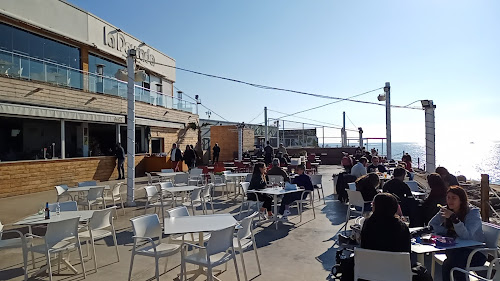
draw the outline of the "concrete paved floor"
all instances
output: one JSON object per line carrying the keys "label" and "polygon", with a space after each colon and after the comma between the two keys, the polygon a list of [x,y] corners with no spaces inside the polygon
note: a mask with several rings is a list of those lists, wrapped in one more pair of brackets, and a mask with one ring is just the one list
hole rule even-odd
{"label": "concrete paved floor", "polygon": [[[339,172],[339,166],[321,166],[319,171],[323,176],[323,184],[326,197],[326,205],[321,201],[315,203],[316,219],[313,219],[313,213],[311,209],[306,210],[301,224],[298,216],[290,216],[290,223],[280,225],[278,230],[268,224],[256,228],[255,233],[262,270],[262,275],[258,275],[257,266],[253,250],[245,251],[244,256],[249,280],[331,280],[329,273],[335,261],[335,237],[345,220],[346,206],[333,199],[333,183],[331,175]],[[96,248],[98,271],[94,270],[93,261],[88,260],[84,263],[87,271],[87,280],[127,280],[133,240],[129,219],[143,214],[144,193],[140,188],[146,183],[142,182],[137,186],[138,191],[136,196],[139,206],[127,208],[125,217],[119,209],[119,215],[115,222],[119,247],[120,261],[117,261],[112,239],[97,240]],[[53,191],[0,200],[0,220],[8,222],[13,222],[37,211],[40,205],[47,201],[54,201],[55,197]],[[21,249],[0,250],[0,280],[23,280]],[[131,280],[154,280],[154,258],[136,256]],[[168,271],[160,276],[160,280],[175,280],[180,272],[180,253],[168,259]],[[232,213],[238,220],[239,203],[232,202],[217,198],[216,213]],[[67,270],[63,270],[60,275],[54,275],[54,280],[83,280],[82,274],[73,275]],[[233,263],[228,263],[228,270],[217,276],[223,280],[237,280]],[[80,271],[82,267],[79,263],[78,255],[75,251],[71,256],[70,262]],[[43,266],[45,258],[40,255],[35,255],[37,267]],[[244,280],[240,257],[236,256],[240,274],[240,279]],[[48,280],[47,276],[42,275],[29,280]],[[163,272],[164,258],[160,263],[160,273]],[[29,269],[30,274],[35,271],[30,264]],[[206,280],[203,276],[195,280]],[[86,251],[86,245],[83,245],[84,255]],[[195,267],[188,265],[188,270]],[[291,211],[296,215],[296,210]]]}

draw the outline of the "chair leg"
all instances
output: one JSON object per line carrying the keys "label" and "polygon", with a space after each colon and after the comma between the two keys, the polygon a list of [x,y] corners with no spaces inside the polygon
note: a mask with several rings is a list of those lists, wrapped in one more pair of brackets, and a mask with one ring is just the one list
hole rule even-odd
{"label": "chair leg", "polygon": [[27,245],[23,243],[22,248],[23,259],[24,269],[24,281],[27,281],[28,279],[28,250],[26,246]]}
{"label": "chair leg", "polygon": [[60,274],[60,270],[62,259],[61,253],[59,253],[57,254],[58,262],[58,267],[57,274]]}
{"label": "chair leg", "polygon": [[121,207],[123,211],[123,215],[125,216],[125,210],[123,200],[120,195]]}
{"label": "chair leg", "polygon": [[97,263],[96,259],[95,246],[95,242],[93,238],[92,237],[91,241],[93,258],[94,262],[95,271],[97,272]]}
{"label": "chair leg", "polygon": [[184,250],[182,247],[180,251],[181,253],[181,266],[180,281],[183,281],[185,278],[185,263],[184,254],[185,256]]}
{"label": "chair leg", "polygon": [[239,247],[238,251],[240,255],[242,264],[243,271],[244,273],[245,281],[248,281],[247,275],[246,268],[243,255],[243,251],[241,247]]}
{"label": "chair leg", "polygon": [[210,200],[211,207],[212,209],[212,213],[215,214],[215,212],[213,204],[213,196]]}
{"label": "chair leg", "polygon": [[114,243],[117,256],[118,263],[120,261],[120,257],[118,249],[116,235],[116,233],[113,229],[113,235],[112,233]]}
{"label": "chair leg", "polygon": [[164,274],[167,270],[168,262],[168,256],[167,256],[165,261],[164,272]]}
{"label": "chair leg", "polygon": [[83,275],[85,279],[86,277],[86,272],[84,264],[84,262],[82,253],[81,246],[78,246],[78,250],[80,258],[82,269]]}
{"label": "chair leg", "polygon": [[323,186],[321,186],[321,190],[323,197],[324,204],[326,205],[326,202],[324,192]]}
{"label": "chair leg", "polygon": [[316,218],[315,213],[314,201],[311,197],[311,206],[313,213],[314,220]]}
{"label": "chair leg", "polygon": [[155,257],[155,272],[156,280],[159,281],[159,271],[158,266],[159,268],[158,261],[158,257]]}
{"label": "chair leg", "polygon": [[129,272],[128,281],[132,280],[131,279],[131,275],[134,261],[135,251],[135,242],[134,245],[132,252],[130,265]]}
{"label": "chair leg", "polygon": [[262,275],[262,273],[259,259],[257,249],[257,245],[256,247],[255,241],[252,246],[254,249],[254,251],[256,259],[259,272],[259,275]]}
{"label": "chair leg", "polygon": [[300,216],[300,222],[302,222],[302,203],[300,203],[302,202],[298,203],[298,208]]}
{"label": "chair leg", "polygon": [[49,252],[46,252],[46,256],[48,269],[49,273],[49,280],[52,281],[52,271],[51,267],[50,254]]}
{"label": "chair leg", "polygon": [[434,280],[435,277],[435,264],[436,264],[435,260],[434,255],[432,255],[431,268],[431,275]]}
{"label": "chair leg", "polygon": [[233,250],[233,254],[232,252],[235,269],[235,272],[237,277],[237,281],[240,281],[240,278],[237,264],[236,257],[234,251],[234,247]]}

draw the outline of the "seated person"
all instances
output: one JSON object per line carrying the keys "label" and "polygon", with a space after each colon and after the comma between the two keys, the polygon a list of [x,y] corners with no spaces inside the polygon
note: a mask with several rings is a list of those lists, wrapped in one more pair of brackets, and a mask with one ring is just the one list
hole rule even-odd
{"label": "seated person", "polygon": [[388,193],[382,193],[377,195],[376,195],[373,201],[373,212],[371,216],[364,221],[361,233],[361,243],[360,247],[366,249],[382,251],[399,252],[411,252],[411,237],[408,227],[398,218],[396,214],[398,210],[398,203],[396,197]]}
{"label": "seated person", "polygon": [[[357,179],[355,183],[356,183],[356,190],[361,192],[364,201],[372,201],[376,194],[377,196],[377,191],[376,189],[379,185],[380,181],[378,175],[374,173],[370,173]],[[371,203],[365,203],[364,211],[370,211],[371,209]]]}
{"label": "seated person", "polygon": [[437,204],[444,206],[446,205],[446,197],[447,189],[443,180],[440,175],[436,173],[429,174],[427,177],[428,184],[431,190],[428,196],[422,204],[422,209],[421,213],[424,224],[428,224],[430,220],[434,217],[436,213],[440,211],[440,209]]}
{"label": "seated person", "polygon": [[458,185],[459,185],[457,178],[454,175],[450,174],[448,170],[444,167],[437,167],[435,171],[435,172],[441,176],[447,188],[451,186]]}
{"label": "seated person", "polygon": [[[433,217],[429,223],[435,233],[439,235],[449,236],[467,240],[473,240],[481,242],[485,242],[485,236],[482,229],[482,223],[479,209],[469,205],[467,195],[464,189],[458,186],[452,186],[447,192],[446,202],[447,206],[440,208],[440,211]],[[453,267],[465,268],[469,255],[473,249],[471,248],[458,248],[454,249],[449,249],[445,250],[447,258],[442,265],[442,281],[450,281],[450,272]],[[471,260],[470,266],[483,266],[486,260],[486,256],[481,253],[476,253]],[[454,276],[454,280],[467,280],[463,273],[456,272]]]}
{"label": "seated person", "polygon": [[369,173],[374,172],[378,172],[382,173],[387,172],[386,167],[385,169],[384,165],[380,164],[380,160],[378,156],[373,156],[372,159],[372,164],[367,167],[367,172]]}
{"label": "seated person", "polygon": [[[265,164],[260,162],[255,164],[252,176],[248,190],[255,190],[266,189],[268,181],[264,171],[266,171]],[[271,218],[273,215],[272,210],[272,206],[273,198],[267,194],[255,193],[250,192],[247,194],[248,200],[255,201],[259,200],[259,201],[264,203],[260,210],[260,215],[265,219],[267,219],[265,215],[265,211],[267,210],[267,216]]]}
{"label": "seated person", "polygon": [[280,166],[280,161],[278,158],[274,158],[272,162],[272,168],[267,171],[267,175],[278,175],[282,176],[285,182],[289,182],[290,181],[288,175]]}
{"label": "seated person", "polygon": [[385,183],[383,187],[383,191],[392,194],[396,196],[399,202],[403,216],[410,216],[410,223],[412,223],[412,227],[416,225],[421,225],[421,223],[418,219],[418,212],[417,210],[418,206],[418,202],[413,196],[410,188],[404,181],[406,170],[402,168],[396,168],[394,171],[394,178]]}
{"label": "seated person", "polygon": [[[279,212],[282,216],[282,220],[287,220],[288,214],[290,216],[289,205],[296,200],[304,199],[307,197],[307,193],[299,192],[295,192],[291,193],[288,193],[283,196],[281,203]],[[298,165],[296,169],[297,176],[292,180],[292,184],[296,184],[298,188],[303,188],[306,190],[313,192],[314,190],[310,177],[304,173],[305,169],[304,165]],[[301,197],[303,193],[303,197]]]}
{"label": "seated person", "polygon": [[355,177],[358,178],[362,176],[367,174],[366,166],[367,166],[368,159],[364,157],[361,157],[358,163],[354,165],[351,169],[351,175],[357,176]]}
{"label": "seated person", "polygon": [[289,163],[287,161],[284,157],[282,153],[280,152],[279,152],[277,157],[282,165],[284,166],[288,166]]}
{"label": "seated person", "polygon": [[353,165],[352,159],[349,155],[349,154],[345,152],[341,152],[343,153],[343,157],[341,161],[341,164],[344,168],[346,172],[350,173]]}

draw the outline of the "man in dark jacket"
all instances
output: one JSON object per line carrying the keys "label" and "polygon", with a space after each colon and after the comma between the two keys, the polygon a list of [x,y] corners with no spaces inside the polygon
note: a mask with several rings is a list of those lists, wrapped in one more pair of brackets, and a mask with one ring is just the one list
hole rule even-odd
{"label": "man in dark jacket", "polygon": [[216,143],[213,148],[213,163],[215,163],[219,161],[220,149],[219,145],[217,144],[219,143]]}
{"label": "man in dark jacket", "polygon": [[282,176],[285,182],[289,182],[290,181],[288,176],[286,172],[280,167],[280,161],[278,158],[274,158],[276,159],[273,159],[272,167],[267,173],[267,175],[278,175]]}
{"label": "man in dark jacket", "polygon": [[267,140],[267,144],[265,148],[264,149],[264,158],[266,166],[268,166],[271,162],[274,154],[274,150],[273,147],[270,146],[270,142],[268,141]]}
{"label": "man in dark jacket", "polygon": [[[281,214],[283,220],[287,220],[289,215],[292,213],[289,210],[289,205],[293,202],[297,200],[305,199],[308,193],[298,192],[294,192],[292,193],[288,193],[283,196],[282,201],[280,207],[279,214]],[[304,173],[305,169],[304,165],[299,165],[296,169],[297,176],[292,180],[292,184],[296,184],[298,188],[303,188],[308,191],[315,191],[311,181],[310,177]]]}
{"label": "man in dark jacket", "polygon": [[117,180],[124,179],[125,179],[124,174],[124,167],[125,155],[124,150],[120,143],[117,143],[116,148],[115,154],[117,158],[117,167],[119,176],[118,176]]}
{"label": "man in dark jacket", "polygon": [[178,148],[176,143],[174,143],[173,142],[172,147],[170,154],[170,159],[172,163],[172,170],[173,168],[175,172],[181,171],[182,167],[179,167],[179,162],[183,160],[181,150]]}

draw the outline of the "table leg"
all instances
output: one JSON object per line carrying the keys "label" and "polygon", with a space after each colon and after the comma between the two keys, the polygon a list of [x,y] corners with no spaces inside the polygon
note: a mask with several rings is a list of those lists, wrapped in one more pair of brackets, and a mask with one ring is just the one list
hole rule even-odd
{"label": "table leg", "polygon": [[425,264],[424,261],[425,254],[421,253],[419,254],[417,254],[417,260],[420,264],[424,265]]}
{"label": "table leg", "polygon": [[276,225],[276,230],[278,230],[278,197],[275,193],[273,196],[274,206],[274,211],[273,218],[274,222]]}

